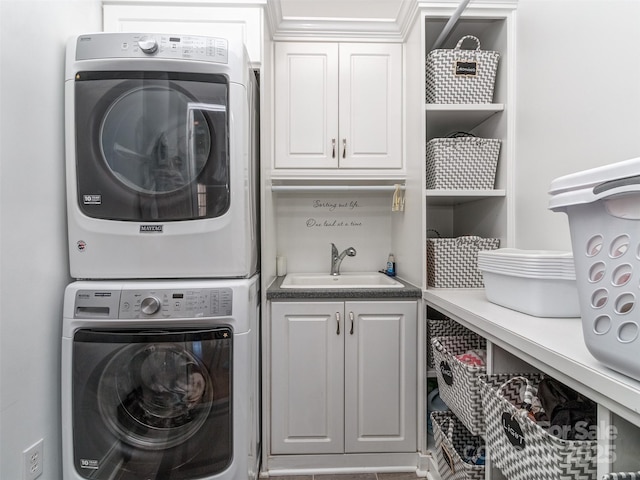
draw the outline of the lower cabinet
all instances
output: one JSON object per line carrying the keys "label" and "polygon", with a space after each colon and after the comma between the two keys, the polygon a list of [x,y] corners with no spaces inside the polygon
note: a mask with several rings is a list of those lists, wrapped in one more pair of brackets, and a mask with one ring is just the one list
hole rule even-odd
{"label": "lower cabinet", "polygon": [[415,452],[417,447],[417,301],[379,301],[333,301],[271,302],[271,454],[310,454]]}

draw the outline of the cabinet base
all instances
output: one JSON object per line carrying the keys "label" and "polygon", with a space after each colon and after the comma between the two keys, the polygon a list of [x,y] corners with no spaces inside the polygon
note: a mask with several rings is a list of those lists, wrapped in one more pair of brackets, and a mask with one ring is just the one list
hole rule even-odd
{"label": "cabinet base", "polygon": [[427,469],[432,469],[435,465],[429,455],[422,455],[416,453],[360,454],[295,455],[282,455],[266,457],[263,461],[261,477],[267,477],[293,475],[343,474],[349,473],[386,472],[414,472],[420,477],[427,477]]}

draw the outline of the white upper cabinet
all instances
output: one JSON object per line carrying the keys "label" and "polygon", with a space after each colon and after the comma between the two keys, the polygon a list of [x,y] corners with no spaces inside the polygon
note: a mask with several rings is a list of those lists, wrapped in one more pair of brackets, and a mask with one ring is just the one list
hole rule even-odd
{"label": "white upper cabinet", "polygon": [[276,50],[275,117],[276,151],[275,162],[277,168],[338,168],[338,162],[338,44],[276,43]]}
{"label": "white upper cabinet", "polygon": [[323,43],[284,43],[276,43],[275,58],[275,169],[402,169],[402,154],[402,46],[397,44]]}
{"label": "white upper cabinet", "polygon": [[240,35],[243,39],[253,66],[259,66],[262,61],[262,47],[263,31],[262,26],[263,10],[260,5],[250,6],[246,5],[235,7],[215,3],[199,4],[184,4],[157,2],[149,2],[141,4],[104,0],[103,5],[103,27],[105,32],[172,33],[170,34],[198,35],[224,38],[230,35]]}
{"label": "white upper cabinet", "polygon": [[340,78],[339,87],[339,124],[340,153],[339,166],[347,168],[398,168],[402,166],[401,145],[402,103],[401,46],[396,44],[340,44],[339,67]]}

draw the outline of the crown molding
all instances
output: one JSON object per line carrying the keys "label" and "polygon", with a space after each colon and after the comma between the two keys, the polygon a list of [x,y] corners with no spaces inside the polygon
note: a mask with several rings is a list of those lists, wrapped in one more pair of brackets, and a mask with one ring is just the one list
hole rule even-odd
{"label": "crown molding", "polygon": [[265,10],[273,40],[305,39],[357,39],[361,41],[387,41],[400,42],[404,40],[418,13],[418,3],[414,0],[401,0],[400,7],[395,18],[376,19],[372,18],[342,18],[309,16],[305,17],[285,17],[282,12],[281,0],[267,0]]}
{"label": "crown molding", "polygon": [[231,7],[235,8],[248,7],[262,7],[267,4],[267,0],[102,0],[102,6],[114,5],[119,6],[123,5],[140,6],[161,6],[184,7],[198,6],[199,7]]}
{"label": "crown molding", "polygon": [[[400,0],[400,6],[394,18],[353,18],[308,16],[300,17],[288,17],[283,14],[281,0],[102,0],[103,5],[147,5],[180,6],[233,7],[263,7],[267,24],[274,40],[293,40],[297,39],[314,40],[356,39],[360,41],[393,42],[404,42],[419,13],[423,9],[440,12],[444,15],[448,14],[459,4],[461,0]],[[519,0],[472,0],[468,9],[504,9],[515,8]]]}

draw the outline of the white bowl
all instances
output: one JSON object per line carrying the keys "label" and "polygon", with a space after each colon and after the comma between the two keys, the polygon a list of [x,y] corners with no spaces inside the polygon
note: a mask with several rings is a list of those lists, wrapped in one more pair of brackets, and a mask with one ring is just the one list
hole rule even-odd
{"label": "white bowl", "polygon": [[504,307],[537,317],[581,317],[578,296],[577,284],[575,279],[548,278],[534,278],[494,272],[482,270],[486,296],[489,301]]}

